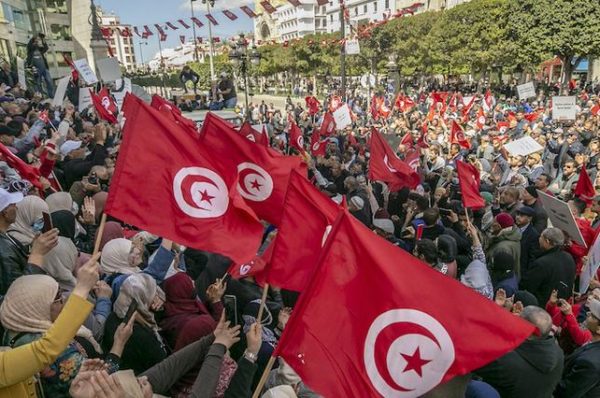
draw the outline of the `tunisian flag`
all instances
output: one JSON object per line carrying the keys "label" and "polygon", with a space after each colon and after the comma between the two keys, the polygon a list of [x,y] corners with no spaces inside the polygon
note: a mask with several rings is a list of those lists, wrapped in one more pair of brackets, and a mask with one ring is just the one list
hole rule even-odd
{"label": "tunisian flag", "polygon": [[326,236],[335,220],[340,209],[336,203],[318,190],[307,178],[296,172],[292,172],[285,202],[285,208],[279,228],[271,261],[266,271],[267,282],[275,286],[299,292],[304,290],[317,263]]}
{"label": "tunisian flag", "polygon": [[304,155],[306,152],[304,148],[304,138],[302,132],[296,123],[289,117],[289,122],[290,126],[289,131],[290,141],[290,145]]}
{"label": "tunisian flag", "polygon": [[[124,139],[106,206],[106,213],[129,224],[187,246],[221,254],[239,263],[252,259],[258,250],[264,228],[252,210],[248,207],[237,190],[238,177],[237,168],[226,168],[218,157],[213,156],[210,149],[200,144],[198,135],[193,135],[138,98],[128,94],[124,100],[128,111],[123,135]],[[153,167],[152,172],[148,172],[148,167]]]}
{"label": "tunisian flag", "polygon": [[152,96],[151,105],[154,108],[162,112],[167,117],[181,126],[186,128],[193,132],[197,133],[198,129],[196,123],[189,119],[183,116],[181,110],[175,105],[169,101],[156,94]]}
{"label": "tunisian flag", "polygon": [[462,148],[469,149],[471,148],[471,146],[464,134],[464,132],[461,126],[454,120],[452,121],[450,142],[453,143],[458,143]]}
{"label": "tunisian flag", "polygon": [[272,149],[259,145],[248,145],[247,139],[243,137],[227,122],[212,113],[208,113],[202,126],[200,144],[208,149],[215,158],[220,158],[219,162],[229,170],[238,170],[239,175],[238,190],[242,196],[259,217],[275,225],[279,224],[291,171],[295,169],[301,170],[304,175],[306,171],[306,165],[299,156],[285,156]]}
{"label": "tunisian flag", "polygon": [[270,262],[273,253],[273,249],[276,241],[276,236],[267,246],[262,254],[258,254],[251,260],[242,264],[233,263],[230,267],[227,272],[234,279],[239,279],[263,273],[265,269]]}
{"label": "tunisian flag", "polygon": [[244,122],[240,128],[239,134],[245,137],[250,141],[260,144],[267,147],[269,146],[269,142],[264,125],[263,126],[263,131],[261,132],[256,131],[250,124],[249,122]]}
{"label": "tunisian flag", "polygon": [[330,112],[326,112],[323,117],[323,120],[319,130],[319,136],[323,136],[327,137],[331,135],[335,132],[336,128],[336,125],[335,120],[333,116]]}
{"label": "tunisian flag", "polygon": [[20,177],[28,181],[42,192],[43,192],[43,186],[39,179],[40,179],[40,173],[38,169],[26,163],[20,158],[11,152],[7,147],[0,143],[0,155],[3,160],[12,168],[17,171]]}
{"label": "tunisian flag", "polygon": [[420,397],[440,384],[485,365],[517,347],[534,331],[534,326],[507,311],[473,290],[442,274],[375,234],[345,211],[338,219],[328,238],[318,265],[294,310],[273,355],[282,357],[315,392],[328,398],[365,397]]}
{"label": "tunisian flag", "polygon": [[587,203],[591,204],[593,199],[596,195],[596,190],[595,192],[594,186],[587,172],[585,164],[583,164],[579,175],[579,179],[573,191],[574,195],[579,197]]}
{"label": "tunisian flag", "polygon": [[462,201],[465,208],[476,208],[474,209],[485,207],[485,202],[480,193],[480,174],[478,169],[474,165],[457,160],[456,164],[461,192]]}
{"label": "tunisian flag", "polygon": [[112,124],[116,124],[118,122],[116,117],[117,107],[115,102],[114,102],[109,94],[107,89],[104,87],[96,94],[91,92],[91,98],[95,109],[97,113],[100,118],[105,120]]}
{"label": "tunisian flag", "polygon": [[325,156],[326,154],[326,149],[328,141],[328,139],[320,140],[320,138],[319,134],[315,131],[313,131],[313,133],[311,137],[310,150],[313,157],[321,156]]}
{"label": "tunisian flag", "polygon": [[306,96],[305,99],[306,105],[309,111],[309,114],[312,115],[317,114],[319,110],[321,105],[317,98],[313,96]]}
{"label": "tunisian flag", "polygon": [[373,181],[382,181],[388,184],[391,192],[397,191],[406,186],[412,189],[416,187],[420,181],[419,175],[405,162],[398,158],[390,147],[377,130],[373,128],[371,133],[370,146],[369,173],[369,179]]}

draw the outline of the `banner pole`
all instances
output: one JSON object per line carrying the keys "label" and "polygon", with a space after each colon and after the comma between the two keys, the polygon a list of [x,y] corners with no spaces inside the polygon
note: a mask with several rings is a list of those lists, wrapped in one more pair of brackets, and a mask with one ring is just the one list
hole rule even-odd
{"label": "banner pole", "polygon": [[253,398],[258,398],[266,382],[276,359],[276,357],[275,356],[271,356],[265,368],[258,384],[256,388],[252,397]]}
{"label": "banner pole", "polygon": [[94,247],[93,255],[96,255],[99,251],[102,237],[106,222],[106,217],[107,219],[106,213],[103,213],[102,215],[100,224],[97,232],[96,239]]}

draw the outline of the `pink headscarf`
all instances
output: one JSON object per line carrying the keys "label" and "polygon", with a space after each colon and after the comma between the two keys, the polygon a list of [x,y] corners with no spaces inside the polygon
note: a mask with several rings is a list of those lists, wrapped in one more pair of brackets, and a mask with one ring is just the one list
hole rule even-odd
{"label": "pink headscarf", "polygon": [[106,222],[103,233],[101,237],[100,244],[100,251],[102,251],[105,245],[111,240],[120,238],[124,238],[123,229],[121,225],[117,222],[112,221]]}

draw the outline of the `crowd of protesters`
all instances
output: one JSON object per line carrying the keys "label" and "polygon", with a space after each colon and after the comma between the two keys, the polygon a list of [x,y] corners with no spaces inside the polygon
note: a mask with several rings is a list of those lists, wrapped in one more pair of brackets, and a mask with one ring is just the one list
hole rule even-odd
{"label": "crowd of protesters", "polygon": [[[298,293],[270,287],[262,319],[258,319],[262,288],[250,277],[234,280],[224,276],[231,262],[218,254],[187,248],[111,218],[99,229],[121,143],[121,127],[100,120],[92,107],[79,112],[68,99],[58,108],[51,107],[48,94],[24,90],[16,83],[0,85],[0,141],[4,160],[0,162],[0,318],[2,345],[0,375],[0,397],[150,397],[157,394],[178,397],[250,397],[297,301]],[[353,124],[329,136],[326,154],[309,160],[309,177],[324,193],[340,204],[345,197],[350,213],[381,236],[438,270],[535,325],[539,330],[515,350],[473,373],[461,391],[445,397],[600,397],[600,282],[594,277],[587,291],[575,293],[600,225],[600,197],[582,198],[573,194],[583,166],[600,189],[600,120],[598,87],[569,87],[578,104],[577,120],[562,124],[552,119],[550,91],[541,90],[537,98],[521,102],[506,92],[493,91],[495,104],[484,112],[486,121],[479,128],[476,123],[487,92],[457,85],[450,87],[419,86],[405,89],[414,106],[394,110],[394,95],[387,98],[390,115],[372,112],[369,99],[354,96],[346,101],[355,115]],[[417,150],[421,182],[416,189],[391,190],[385,183],[369,180],[369,134],[374,124],[390,140],[401,159]],[[288,117],[294,118],[309,143],[334,97],[329,97],[315,114],[302,103],[287,102],[283,110],[264,103],[251,105],[252,124],[264,123],[272,148],[293,155],[288,143]],[[268,377],[262,397],[313,397],[318,396],[280,359]],[[587,246],[583,246],[550,224],[538,191],[546,192],[568,203]],[[463,207],[456,171],[456,160],[468,161],[479,169],[485,207],[474,211]],[[502,145],[525,136],[533,137],[544,149],[526,156],[511,156]],[[45,80],[43,36],[32,41],[32,60]],[[451,140],[449,126],[454,118],[464,124],[467,147]],[[234,106],[235,89],[224,83],[219,90],[227,106]],[[432,100],[433,94],[445,93],[441,110]],[[476,96],[466,113],[463,97]],[[49,214],[54,228],[47,230],[44,214]],[[273,238],[272,228],[266,229],[265,242]],[[93,254],[96,241],[101,254]],[[178,103],[186,111],[190,103]]]}

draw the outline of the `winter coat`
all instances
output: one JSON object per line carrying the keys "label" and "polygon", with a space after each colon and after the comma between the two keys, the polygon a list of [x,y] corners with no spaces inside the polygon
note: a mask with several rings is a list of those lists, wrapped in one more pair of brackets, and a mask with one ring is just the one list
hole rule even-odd
{"label": "winter coat", "polygon": [[579,348],[572,354],[566,358],[564,374],[556,390],[555,397],[560,398],[593,398],[600,396],[600,341],[596,341]]}
{"label": "winter coat", "polygon": [[521,233],[517,227],[514,226],[509,229],[507,228],[502,230],[498,235],[494,236],[490,239],[488,249],[486,253],[486,257],[488,260],[493,258],[495,253],[504,251],[511,254],[515,261],[515,274],[520,275],[521,238]]}

